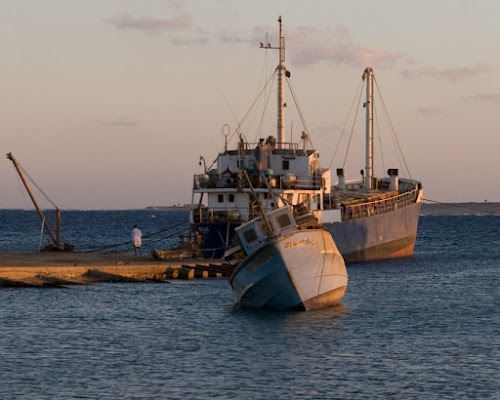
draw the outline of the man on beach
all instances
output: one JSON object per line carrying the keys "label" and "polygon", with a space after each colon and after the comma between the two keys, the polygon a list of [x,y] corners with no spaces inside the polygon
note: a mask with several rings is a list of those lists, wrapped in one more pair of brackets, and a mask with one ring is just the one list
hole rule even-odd
{"label": "man on beach", "polygon": [[141,230],[136,226],[138,225],[134,225],[131,236],[132,241],[135,255],[139,254],[140,256],[141,254],[142,238],[142,234]]}

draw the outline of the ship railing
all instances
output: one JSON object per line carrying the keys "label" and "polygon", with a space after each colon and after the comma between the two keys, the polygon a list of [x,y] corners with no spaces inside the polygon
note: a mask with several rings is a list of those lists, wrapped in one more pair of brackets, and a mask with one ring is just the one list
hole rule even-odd
{"label": "ship railing", "polygon": [[[314,175],[310,176],[293,176],[293,178],[287,175],[272,175],[267,178],[272,188],[273,187],[277,187],[281,189],[292,189],[315,190],[320,190],[322,187],[322,178]],[[205,174],[198,174],[193,176],[193,189],[221,188],[250,187],[249,183],[245,179],[241,179],[239,183],[237,174],[226,174],[209,176]],[[265,188],[267,187],[262,177],[256,174],[249,174],[253,188]]]}
{"label": "ship railing", "polygon": [[314,176],[296,176],[295,181],[291,181],[289,177],[285,175],[280,177],[280,188],[285,189],[297,189],[316,190],[320,190],[322,187],[322,181],[321,177]]}
{"label": "ship railing", "polygon": [[219,188],[230,188],[234,187],[237,183],[237,174],[233,173],[234,174],[223,173],[225,174],[210,175],[204,174],[200,174],[194,175],[193,182],[193,189]]}
{"label": "ship railing", "polygon": [[[291,150],[292,152],[297,153],[299,148],[299,143],[295,142],[279,142],[275,141],[273,145],[272,144],[273,151],[279,151],[279,149]],[[256,147],[261,143],[259,142],[246,142],[244,143],[243,144],[243,148],[246,153],[252,153],[254,152]]]}
{"label": "ship railing", "polygon": [[[230,209],[226,208],[214,208],[200,207],[194,209],[192,214],[194,223],[212,223],[217,222],[224,223],[228,222],[233,223],[241,223],[247,220],[247,216],[242,216],[241,211],[235,208]],[[249,220],[259,215],[256,210],[250,210]]]}
{"label": "ship railing", "polygon": [[418,189],[414,189],[399,195],[388,198],[360,204],[350,205],[341,205],[342,216],[342,220],[352,220],[369,217],[383,214],[407,207],[416,202],[418,195]]}

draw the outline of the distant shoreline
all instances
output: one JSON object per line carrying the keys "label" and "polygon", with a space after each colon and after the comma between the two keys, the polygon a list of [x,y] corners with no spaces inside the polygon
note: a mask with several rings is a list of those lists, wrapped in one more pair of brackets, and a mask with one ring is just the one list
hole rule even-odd
{"label": "distant shoreline", "polygon": [[[423,201],[421,208],[421,215],[500,215],[500,202],[472,202],[450,203],[431,203]],[[189,211],[191,205],[187,204],[182,205],[168,206],[149,206],[145,208],[146,210],[163,211]]]}
{"label": "distant shoreline", "polygon": [[[422,215],[500,215],[500,202],[472,202],[450,203],[431,203],[423,201],[420,213]],[[144,208],[122,209],[62,209],[63,212],[68,211],[138,211],[143,210],[147,211],[168,212],[187,212],[191,209],[191,204],[182,204],[184,205],[166,206],[148,206]],[[0,208],[0,211],[37,211],[33,208]],[[43,210],[52,212],[54,210]]]}
{"label": "distant shoreline", "polygon": [[183,204],[185,205],[165,206],[149,206],[145,208],[146,210],[163,211],[183,211],[190,210],[191,205],[187,204]]}
{"label": "distant shoreline", "polygon": [[429,203],[423,202],[421,208],[421,215],[500,215],[500,202],[481,202],[483,203],[475,202],[453,203]]}

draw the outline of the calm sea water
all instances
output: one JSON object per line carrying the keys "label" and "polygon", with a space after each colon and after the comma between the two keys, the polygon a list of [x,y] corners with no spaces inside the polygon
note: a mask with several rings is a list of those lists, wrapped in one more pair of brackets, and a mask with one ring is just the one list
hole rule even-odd
{"label": "calm sea water", "polygon": [[[459,217],[422,216],[414,258],[386,262],[362,263],[349,266],[349,288],[340,306],[312,312],[243,311],[233,307],[234,299],[229,284],[223,280],[174,281],[169,284],[104,284],[64,289],[0,289],[0,398],[11,399],[208,399],[500,399],[500,217],[463,216]],[[147,235],[187,219],[187,215],[144,211],[75,212],[65,215],[66,232],[74,242],[85,242],[88,248],[127,241],[131,225],[138,223]],[[0,211],[0,250],[33,250],[38,244],[38,221],[26,223],[27,211]]]}

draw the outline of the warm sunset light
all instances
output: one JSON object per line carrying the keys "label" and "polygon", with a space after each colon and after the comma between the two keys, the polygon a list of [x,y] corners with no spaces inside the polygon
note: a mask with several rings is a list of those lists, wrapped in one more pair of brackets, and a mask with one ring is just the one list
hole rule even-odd
{"label": "warm sunset light", "polygon": [[[181,2],[67,1],[46,2],[8,1],[0,3],[3,24],[0,34],[2,88],[0,92],[1,120],[0,208],[31,207],[5,154],[12,152],[61,208],[124,209],[189,202],[193,174],[200,173],[199,158],[203,154],[209,164],[224,145],[222,126],[227,123],[233,132],[250,107],[263,78],[276,64],[275,54],[259,50],[260,41],[276,45],[276,17],[282,14],[287,50],[287,64],[315,147],[321,152],[322,163],[329,164],[365,66],[374,68],[412,175],[424,182],[427,198],[445,202],[500,201],[500,186],[496,185],[500,139],[496,126],[497,109],[500,104],[498,38],[500,3],[492,1],[475,2],[429,1],[413,2],[391,1],[376,5],[372,2],[304,1],[236,1],[210,0]],[[290,112],[286,122],[286,135],[300,136],[299,119]],[[263,128],[274,134],[275,109],[268,108],[269,128]],[[358,164],[345,165],[350,177],[360,170]],[[253,140],[252,126],[246,135]]]}

